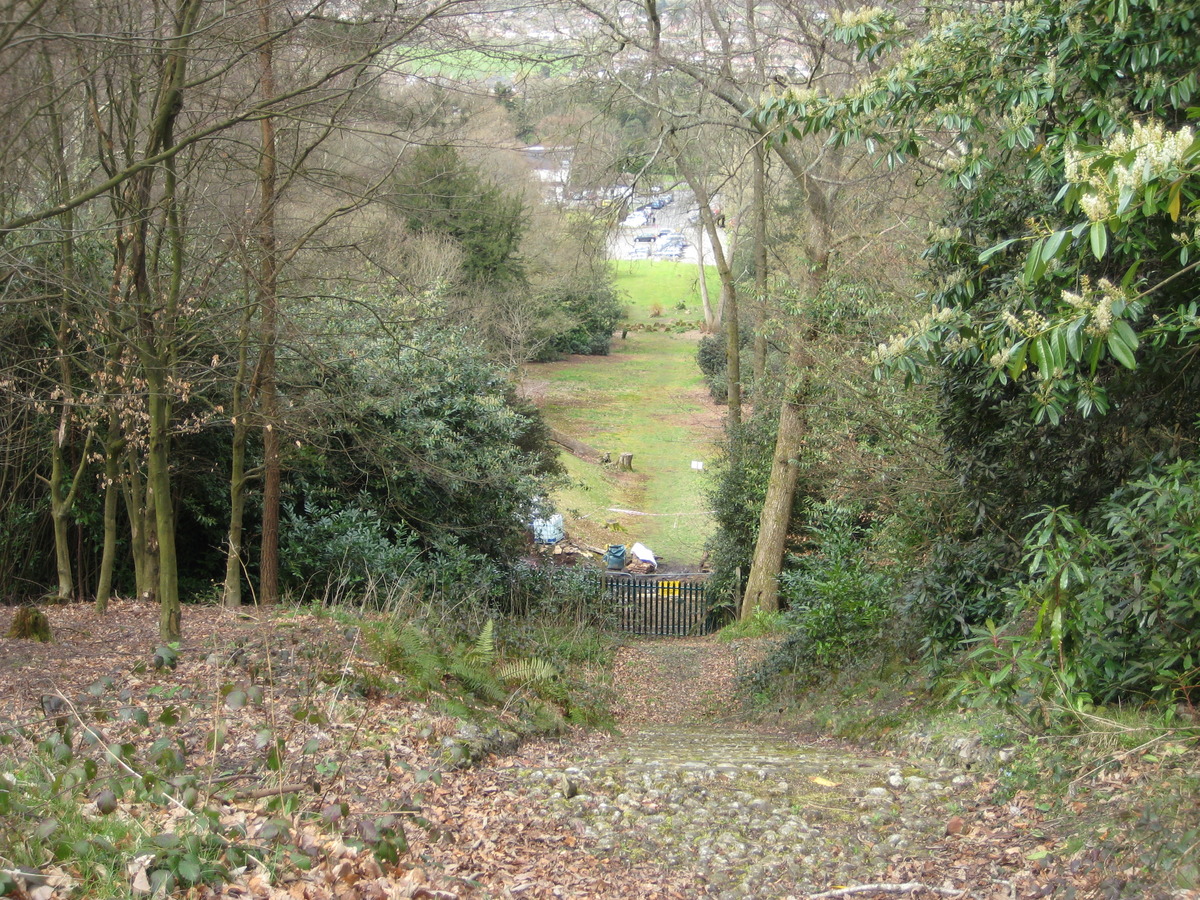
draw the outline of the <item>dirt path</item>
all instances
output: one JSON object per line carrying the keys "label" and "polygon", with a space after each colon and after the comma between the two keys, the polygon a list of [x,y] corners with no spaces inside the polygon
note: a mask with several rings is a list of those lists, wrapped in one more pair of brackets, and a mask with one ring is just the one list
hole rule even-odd
{"label": "dirt path", "polygon": [[617,696],[614,711],[617,719],[625,728],[647,725],[717,723],[736,720],[741,710],[738,682],[765,654],[771,642],[767,640],[745,640],[723,642],[713,636],[688,638],[647,639],[632,641],[620,649],[615,665],[614,682]]}
{"label": "dirt path", "polygon": [[[987,777],[920,761],[902,760],[742,723],[735,679],[764,648],[751,642],[724,644],[713,638],[632,641],[620,651],[615,672],[620,734],[574,734],[567,740],[534,742],[465,771],[445,767],[445,746],[464,726],[423,704],[352,687],[376,683],[378,668],[358,646],[356,635],[327,619],[297,614],[253,622],[212,607],[188,609],[188,639],[176,670],[144,669],[157,643],[153,607],[123,602],[102,618],[86,606],[49,609],[60,644],[0,641],[0,728],[9,725],[0,763],[21,772],[38,740],[55,731],[38,704],[42,692],[61,694],[100,722],[106,740],[130,742],[142,766],[163,739],[183,752],[185,771],[237,772],[245,799],[212,796],[207,802],[256,847],[282,821],[307,867],[245,868],[229,884],[194,889],[189,897],[270,900],[356,900],[510,898],[782,900],[815,897],[844,885],[891,884],[853,897],[955,897],[994,900],[1047,896],[1144,896],[1090,890],[1089,856],[1062,852],[1071,822],[1049,819],[1022,794],[994,802]],[[407,823],[408,851],[392,866],[354,848],[364,826],[389,809],[419,810]],[[127,792],[118,798],[119,811],[151,834],[193,827],[179,810]],[[262,734],[283,737],[287,764],[277,773],[263,765]],[[281,820],[279,805],[260,791],[287,783],[295,803]],[[262,691],[251,703],[220,702],[251,679]],[[54,808],[27,795],[33,821],[45,821]],[[208,739],[218,726],[227,737],[218,755]],[[62,889],[44,900],[77,900],[80,891]],[[9,618],[0,609],[0,634]]]}
{"label": "dirt path", "polygon": [[763,657],[764,642],[725,643],[709,638],[632,641],[619,652],[615,673],[620,737],[582,750],[566,768],[528,772],[531,782],[551,788],[545,798],[547,820],[566,820],[596,853],[624,865],[661,865],[659,882],[644,882],[646,890],[731,900],[787,900],[817,897],[951,897],[993,900],[1057,896],[1126,896],[1109,886],[1101,888],[1100,866],[1057,855],[1070,836],[1069,825],[1047,819],[1031,798],[1019,794],[1000,803],[993,798],[994,779],[963,768],[884,755],[827,741],[813,743],[786,732],[741,722],[736,677]]}
{"label": "dirt path", "polygon": [[707,638],[690,638],[636,642],[619,650],[614,673],[614,683],[618,693],[614,713],[623,725],[634,727],[646,724],[685,723],[712,720],[728,714],[730,698],[736,694],[736,653],[730,644],[718,644]]}

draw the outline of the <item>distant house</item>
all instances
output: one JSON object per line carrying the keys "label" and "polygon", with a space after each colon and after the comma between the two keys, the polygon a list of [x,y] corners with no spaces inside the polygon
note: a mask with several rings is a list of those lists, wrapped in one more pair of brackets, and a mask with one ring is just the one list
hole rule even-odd
{"label": "distant house", "polygon": [[540,145],[523,147],[522,153],[532,169],[534,175],[542,185],[548,199],[561,202],[566,199],[570,175],[573,147],[547,147]]}

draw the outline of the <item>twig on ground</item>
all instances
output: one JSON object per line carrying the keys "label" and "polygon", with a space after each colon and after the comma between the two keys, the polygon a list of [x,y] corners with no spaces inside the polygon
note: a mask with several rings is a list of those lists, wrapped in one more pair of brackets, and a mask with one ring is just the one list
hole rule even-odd
{"label": "twig on ground", "polygon": [[895,893],[910,893],[918,891],[926,891],[948,897],[964,897],[967,893],[965,889],[940,888],[917,882],[905,883],[883,883],[852,886],[834,889],[815,894],[807,895],[806,900],[824,900],[874,892]]}
{"label": "twig on ground", "polygon": [[286,794],[298,793],[308,790],[316,790],[320,787],[311,782],[307,783],[288,784],[265,788],[244,790],[236,792],[231,796],[236,800],[244,800],[259,799]]}
{"label": "twig on ground", "polygon": [[1158,735],[1130,750],[1125,750],[1106,755],[1102,761],[1074,779],[1069,783],[1072,788],[1079,783],[1107,766],[1110,762],[1121,762],[1128,758],[1145,750],[1157,743],[1175,735],[1173,730]]}

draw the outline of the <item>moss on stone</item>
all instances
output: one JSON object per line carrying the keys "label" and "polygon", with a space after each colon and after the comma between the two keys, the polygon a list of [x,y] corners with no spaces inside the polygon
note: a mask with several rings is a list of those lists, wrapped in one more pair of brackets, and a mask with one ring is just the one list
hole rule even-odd
{"label": "moss on stone", "polygon": [[52,635],[49,621],[46,615],[38,608],[31,606],[24,606],[17,609],[7,634],[8,638],[36,640],[40,642],[47,643],[52,641]]}

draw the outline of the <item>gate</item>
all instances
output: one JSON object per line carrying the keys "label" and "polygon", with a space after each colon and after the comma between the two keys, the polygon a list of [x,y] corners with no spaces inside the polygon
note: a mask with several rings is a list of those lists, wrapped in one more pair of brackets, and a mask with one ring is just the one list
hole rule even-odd
{"label": "gate", "polygon": [[618,627],[629,634],[663,636],[692,636],[712,633],[718,626],[717,615],[710,607],[704,582],[682,580],[687,576],[633,576],[625,574],[607,574],[602,577],[602,586],[605,594],[613,603]]}

